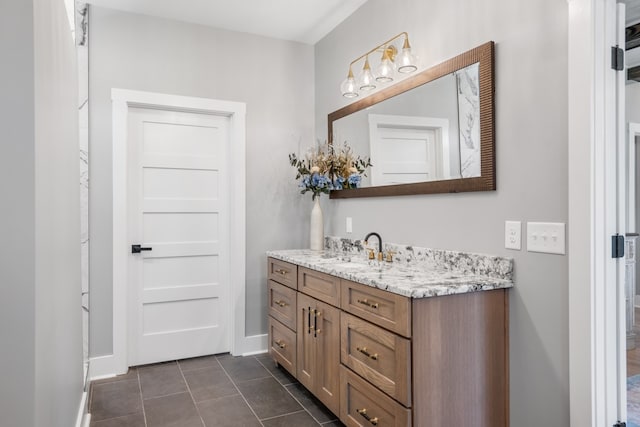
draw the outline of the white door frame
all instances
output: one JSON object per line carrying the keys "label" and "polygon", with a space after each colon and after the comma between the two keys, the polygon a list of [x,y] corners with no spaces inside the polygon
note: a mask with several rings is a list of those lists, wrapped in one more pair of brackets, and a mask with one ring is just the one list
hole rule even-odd
{"label": "white door frame", "polygon": [[624,270],[624,263],[611,258],[611,236],[617,232],[624,235],[626,214],[624,128],[620,126],[624,112],[624,100],[616,102],[615,94],[619,89],[619,78],[611,68],[611,46],[620,44],[617,29],[620,11],[624,15],[624,5],[616,6],[615,0],[568,0],[569,24],[568,92],[569,108],[568,122],[569,214],[569,319],[570,427],[611,427],[625,415],[623,405],[624,385],[620,383],[620,365],[625,353],[620,354],[621,338],[624,334]]}
{"label": "white door frame", "polygon": [[128,90],[113,88],[112,92],[113,148],[113,362],[114,374],[124,373],[128,370],[127,351],[128,318],[127,313],[127,262],[130,243],[127,233],[127,120],[129,107],[152,108],[174,111],[226,116],[230,118],[229,129],[230,142],[228,151],[230,175],[229,179],[230,237],[230,292],[233,316],[230,320],[232,331],[231,354],[242,354],[246,352],[245,322],[245,220],[245,119],[246,105],[242,103]]}

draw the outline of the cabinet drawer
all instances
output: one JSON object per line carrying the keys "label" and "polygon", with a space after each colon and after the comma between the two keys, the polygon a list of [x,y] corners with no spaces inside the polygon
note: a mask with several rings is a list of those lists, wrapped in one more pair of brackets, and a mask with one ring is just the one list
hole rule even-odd
{"label": "cabinet drawer", "polygon": [[272,258],[268,258],[268,279],[276,281],[293,289],[297,289],[297,266],[289,263]]}
{"label": "cabinet drawer", "polygon": [[293,375],[296,376],[296,334],[291,330],[276,320],[269,316],[269,352],[273,359]]}
{"label": "cabinet drawer", "polygon": [[269,314],[286,326],[294,331],[296,330],[296,291],[288,287],[279,284],[269,279],[268,286]]}
{"label": "cabinet drawer", "polygon": [[340,420],[349,427],[411,427],[411,417],[410,410],[404,407],[377,389],[344,366],[341,366],[340,378],[341,382],[341,397]]}
{"label": "cabinet drawer", "polygon": [[369,321],[375,324],[406,337],[411,337],[411,299],[403,296],[368,286],[345,280],[342,280],[342,285],[341,308],[346,311]]}
{"label": "cabinet drawer", "polygon": [[301,267],[298,270],[298,290],[319,300],[335,306],[340,306],[340,278],[305,268]]}
{"label": "cabinet drawer", "polygon": [[341,316],[341,362],[375,386],[407,407],[411,407],[411,344],[409,340],[342,311]]}

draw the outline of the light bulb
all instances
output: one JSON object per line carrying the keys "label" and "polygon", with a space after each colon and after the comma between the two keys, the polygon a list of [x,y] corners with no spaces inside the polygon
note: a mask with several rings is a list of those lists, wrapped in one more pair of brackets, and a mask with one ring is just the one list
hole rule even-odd
{"label": "light bulb", "polygon": [[364,90],[366,91],[371,90],[376,88],[376,85],[374,83],[374,77],[370,67],[369,61],[367,56],[363,70],[359,80],[360,90]]}
{"label": "light bulb", "polygon": [[376,69],[376,81],[383,83],[385,83],[393,81],[393,76],[395,69],[395,64],[391,59],[389,55],[389,50],[385,47],[383,52],[382,59],[380,63]]}
{"label": "light bulb", "polygon": [[402,51],[397,59],[398,72],[405,73],[409,73],[413,72],[417,70],[416,62],[414,57],[411,52],[411,48],[407,37],[405,39]]}
{"label": "light bulb", "polygon": [[342,83],[340,87],[343,96],[349,98],[353,98],[358,96],[356,82],[352,71],[350,67],[349,71],[348,76]]}

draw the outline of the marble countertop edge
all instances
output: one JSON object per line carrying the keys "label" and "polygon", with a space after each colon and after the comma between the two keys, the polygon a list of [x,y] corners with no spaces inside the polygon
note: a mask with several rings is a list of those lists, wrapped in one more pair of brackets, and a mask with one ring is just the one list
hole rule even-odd
{"label": "marble countertop edge", "polygon": [[371,266],[366,260],[357,258],[350,261],[342,260],[325,251],[297,250],[276,250],[265,253],[270,257],[358,283],[412,298],[422,298],[510,288],[514,286],[512,280],[479,275],[458,273],[442,268],[424,269],[403,265],[373,262]]}

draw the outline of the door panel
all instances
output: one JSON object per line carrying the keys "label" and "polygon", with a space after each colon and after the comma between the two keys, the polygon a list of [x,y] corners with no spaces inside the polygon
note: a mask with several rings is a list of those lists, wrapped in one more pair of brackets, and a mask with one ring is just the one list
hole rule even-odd
{"label": "door panel", "polygon": [[141,364],[230,351],[229,320],[231,316],[228,277],[228,216],[226,155],[228,118],[207,115],[131,108],[129,112],[129,195],[130,217],[129,232],[132,244],[137,243],[152,250],[130,256],[130,282],[134,288],[129,303],[133,327],[129,339],[129,364]]}
{"label": "door panel", "polygon": [[339,377],[340,355],[340,310],[327,304],[318,301],[316,311],[317,334],[316,343],[316,395],[332,412],[339,413],[339,394],[340,382]]}
{"label": "door panel", "polygon": [[301,293],[298,293],[297,298],[298,317],[297,334],[297,379],[307,388],[313,391],[315,383],[315,340],[312,328],[314,318],[312,313],[316,305],[316,300]]}

